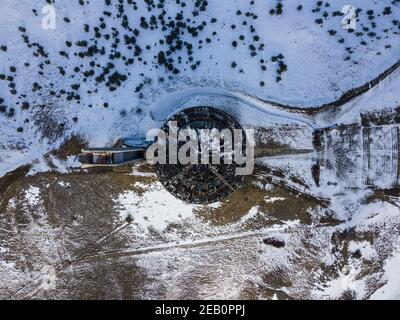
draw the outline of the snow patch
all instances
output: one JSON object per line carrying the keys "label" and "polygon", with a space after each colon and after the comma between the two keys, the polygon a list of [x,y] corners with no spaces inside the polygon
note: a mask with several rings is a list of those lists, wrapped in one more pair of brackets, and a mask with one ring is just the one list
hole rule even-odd
{"label": "snow patch", "polygon": [[36,206],[40,204],[41,202],[40,191],[41,190],[37,187],[30,186],[25,192],[25,198],[29,206]]}
{"label": "snow patch", "polygon": [[138,182],[134,186],[145,190],[142,195],[136,191],[127,191],[119,195],[117,199],[114,200],[117,206],[122,219],[132,218],[134,223],[144,229],[153,228],[161,231],[168,227],[169,224],[193,217],[193,210],[199,207],[198,205],[187,204],[176,198],[165,190],[159,181],[149,186]]}
{"label": "snow patch", "polygon": [[392,257],[386,261],[384,268],[384,277],[386,280],[386,284],[375,292],[370,298],[374,300],[400,300],[400,244],[396,248],[394,253]]}
{"label": "snow patch", "polygon": [[283,201],[286,199],[283,197],[265,197],[264,199],[265,203],[273,203],[277,201]]}

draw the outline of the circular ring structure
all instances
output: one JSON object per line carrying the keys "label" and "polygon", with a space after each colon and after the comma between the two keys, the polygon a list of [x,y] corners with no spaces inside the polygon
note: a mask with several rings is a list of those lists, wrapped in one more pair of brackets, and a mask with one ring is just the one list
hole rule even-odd
{"label": "circular ring structure", "polygon": [[[196,143],[200,151],[196,156],[198,163],[182,164],[177,156],[177,164],[172,164],[170,160],[170,155],[168,151],[166,164],[156,164],[156,172],[159,179],[163,186],[172,194],[176,197],[186,202],[200,204],[206,204],[219,201],[226,197],[240,187],[244,177],[236,174],[236,168],[243,166],[236,163],[236,159],[233,155],[233,150],[237,150],[233,145],[238,146],[245,153],[246,141],[245,133],[240,124],[232,116],[218,109],[210,107],[192,107],[179,112],[174,115],[163,125],[161,129],[167,137],[166,142],[167,152],[171,146],[170,137],[172,123],[178,132],[174,136],[178,135],[184,129],[188,129],[196,133],[198,140]],[[216,149],[220,149],[219,156],[219,164],[214,161],[215,153],[211,152],[212,148],[207,149],[202,147],[202,141],[207,141],[209,138],[204,139],[204,132],[216,132],[215,129],[219,132],[228,129],[234,138],[234,129],[241,130],[240,141],[233,141],[231,149],[232,153],[225,153],[230,145],[225,145],[225,140],[220,137],[216,140],[211,139],[215,146],[215,141],[217,141],[217,145]],[[188,141],[181,141],[177,140],[177,150]],[[208,158],[208,163],[204,163],[202,156]],[[231,161],[224,161],[230,155]]]}

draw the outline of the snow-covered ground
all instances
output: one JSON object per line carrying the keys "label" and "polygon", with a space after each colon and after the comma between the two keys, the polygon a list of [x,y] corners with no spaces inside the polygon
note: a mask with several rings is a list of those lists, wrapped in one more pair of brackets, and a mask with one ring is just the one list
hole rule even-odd
{"label": "snow-covered ground", "polygon": [[398,197],[370,200],[362,205],[350,204],[351,216],[345,218],[318,200],[270,182],[260,173],[239,191],[221,202],[210,205],[188,205],[166,193],[152,175],[135,171],[131,174],[111,173],[83,174],[42,174],[28,177],[9,188],[2,204],[0,238],[0,297],[15,299],[101,298],[126,299],[188,298],[277,299],[338,299],[398,298],[398,252],[400,216]]}
{"label": "snow-covered ground", "polygon": [[[0,114],[1,142],[1,174],[40,157],[56,146],[59,139],[76,132],[86,137],[92,145],[113,144],[119,137],[135,135],[149,119],[147,111],[166,93],[197,87],[211,87],[253,95],[259,98],[297,106],[312,107],[335,100],[345,92],[371,80],[398,61],[400,7],[397,1],[374,1],[354,0],[351,4],[359,10],[355,32],[342,29],[342,7],[349,4],[347,0],[340,0],[333,3],[321,1],[209,1],[121,1],[54,1],[56,30],[42,28],[42,21],[49,21],[42,12],[45,1],[18,1],[4,0],[2,4],[3,15],[0,21],[0,75],[0,94],[2,110]],[[41,122],[39,133],[37,122]]]}

